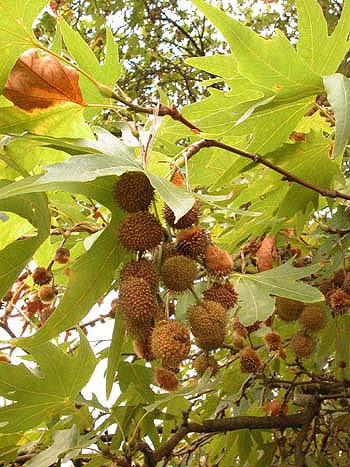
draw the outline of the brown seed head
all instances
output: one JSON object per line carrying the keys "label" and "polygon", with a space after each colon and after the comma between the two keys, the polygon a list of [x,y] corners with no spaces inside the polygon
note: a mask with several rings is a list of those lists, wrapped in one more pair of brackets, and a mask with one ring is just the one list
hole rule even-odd
{"label": "brown seed head", "polygon": [[43,303],[50,303],[55,299],[57,294],[57,290],[56,288],[51,286],[52,285],[44,285],[39,289],[38,294]]}
{"label": "brown seed head", "polygon": [[207,232],[201,227],[197,226],[179,232],[176,238],[176,246],[178,253],[189,257],[195,259],[199,256],[204,255],[208,247],[209,243],[209,236]]}
{"label": "brown seed head", "polygon": [[281,336],[277,333],[273,332],[269,332],[271,333],[267,333],[264,337],[264,339],[267,349],[270,351],[278,351],[281,345]]}
{"label": "brown seed head", "polygon": [[217,362],[213,356],[209,356],[206,354],[202,353],[195,359],[193,363],[193,367],[199,376],[203,375],[207,369],[211,369],[210,370],[213,375],[217,373],[218,369],[218,365]]}
{"label": "brown seed head", "polygon": [[171,368],[176,367],[180,362],[188,357],[190,349],[190,335],[189,330],[185,324],[181,322],[173,320],[161,321],[157,323],[152,333],[151,344],[152,351],[155,357],[156,358],[161,360],[164,367]]}
{"label": "brown seed head", "polygon": [[332,309],[334,313],[342,313],[346,311],[346,310],[350,305],[350,294],[345,291],[345,290],[341,288],[337,288],[332,290],[327,294],[326,299],[327,305],[328,303],[331,309]]}
{"label": "brown seed head", "polygon": [[300,316],[302,312],[304,307],[304,303],[295,300],[282,297],[276,297],[276,314],[284,321],[293,321],[297,320]]}
{"label": "brown seed head", "polygon": [[290,346],[292,350],[297,356],[302,358],[310,356],[313,352],[316,346],[316,342],[313,337],[307,335],[302,332],[300,332],[293,336],[290,342]]}
{"label": "brown seed head", "polygon": [[175,216],[173,212],[169,206],[165,205],[163,211],[164,218],[167,224],[171,227],[178,229],[185,229],[190,227],[195,224],[197,224],[199,219],[201,208],[200,202],[197,199],[194,204],[190,210],[182,217],[175,223]]}
{"label": "brown seed head", "polygon": [[202,301],[202,302],[190,308],[188,314],[188,318],[191,328],[191,333],[195,336],[197,345],[201,348],[207,350],[215,349],[219,347],[223,344],[227,332],[228,314],[226,309],[216,302],[210,301]]}
{"label": "brown seed head", "polygon": [[175,391],[179,388],[179,383],[176,374],[172,371],[168,369],[164,368],[156,368],[155,371],[154,376],[155,384],[161,388],[167,391]]}
{"label": "brown seed head", "polygon": [[308,330],[311,331],[316,332],[322,329],[326,326],[327,321],[325,312],[323,308],[317,305],[306,305],[304,308],[302,313],[299,319],[300,323]]}
{"label": "brown seed head", "polygon": [[120,283],[119,293],[120,303],[122,310],[123,319],[143,325],[149,326],[153,319],[157,310],[157,304],[149,284],[144,280],[140,278],[129,278]]}
{"label": "brown seed head", "polygon": [[44,267],[37,267],[32,274],[32,277],[35,284],[42,285],[49,284],[52,280],[53,279],[53,275],[51,271],[50,271]]}
{"label": "brown seed head", "polygon": [[242,373],[254,373],[258,372],[261,367],[262,364],[259,356],[255,350],[250,347],[246,347],[241,351],[240,356],[240,368]]}
{"label": "brown seed head", "polygon": [[147,211],[154,197],[154,190],[147,176],[142,172],[126,172],[121,175],[114,188],[114,197],[118,205],[123,209],[129,213],[140,211]]}
{"label": "brown seed head", "polygon": [[205,300],[214,301],[221,304],[224,308],[229,309],[236,305],[238,296],[234,289],[232,285],[228,280],[223,283],[215,283],[209,288],[204,292],[204,296]]}
{"label": "brown seed head", "polygon": [[171,257],[165,261],[161,269],[161,278],[166,288],[171,291],[177,292],[181,292],[189,289],[192,285],[198,274],[197,263],[193,260],[189,258],[182,256],[175,256]]}
{"label": "brown seed head", "polygon": [[56,251],[53,258],[54,261],[60,264],[65,264],[69,262],[70,256],[70,250],[66,248],[62,247],[61,247],[56,250]]}
{"label": "brown seed head", "polygon": [[161,243],[163,236],[163,229],[160,223],[153,215],[148,212],[139,211],[128,215],[126,219],[122,223],[120,227],[119,238],[125,248],[132,251],[143,251],[150,250],[156,247]]}
{"label": "brown seed head", "polygon": [[209,245],[206,252],[205,257],[205,265],[209,273],[215,276],[224,276],[228,275],[232,272],[233,268],[233,260],[231,256],[227,251],[222,249],[215,245]]}
{"label": "brown seed head", "polygon": [[156,267],[155,263],[146,259],[142,258],[137,261],[133,260],[125,264],[120,274],[120,280],[123,281],[129,278],[133,278],[134,277],[144,279],[150,285],[152,289],[155,289],[158,283],[158,279]]}

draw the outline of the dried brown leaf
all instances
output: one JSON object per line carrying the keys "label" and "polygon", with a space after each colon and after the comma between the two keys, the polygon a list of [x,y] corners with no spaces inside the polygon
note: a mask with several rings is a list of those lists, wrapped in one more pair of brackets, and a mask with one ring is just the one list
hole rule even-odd
{"label": "dried brown leaf", "polygon": [[257,260],[257,265],[260,272],[266,271],[267,270],[272,269],[273,265],[273,260],[277,255],[275,244],[276,240],[275,237],[266,236],[262,242],[256,254]]}
{"label": "dried brown leaf", "polygon": [[75,70],[64,65],[56,58],[48,54],[44,54],[40,57],[35,49],[30,49],[22,54],[18,59],[8,78],[3,94],[8,99],[20,108],[30,112],[36,109],[44,109],[52,107],[59,103],[68,101],[77,103],[81,105],[85,105],[78,82],[79,76]]}

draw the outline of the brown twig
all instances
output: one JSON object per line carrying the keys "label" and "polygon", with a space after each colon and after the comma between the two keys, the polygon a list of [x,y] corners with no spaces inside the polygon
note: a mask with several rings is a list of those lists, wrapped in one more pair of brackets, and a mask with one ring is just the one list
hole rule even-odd
{"label": "brown twig", "polygon": [[204,139],[195,143],[187,148],[186,153],[187,160],[204,148],[216,147],[241,156],[251,160],[252,162],[263,165],[284,176],[282,180],[290,182],[294,182],[318,193],[322,196],[336,199],[337,198],[348,200],[350,200],[350,195],[334,190],[323,189],[305,180],[274,164],[260,155],[248,152],[221,142],[216,140],[208,140]]}
{"label": "brown twig", "polygon": [[268,416],[263,417],[247,416],[241,416],[219,419],[213,419],[205,420],[201,423],[192,422],[181,425],[175,433],[164,443],[157,450],[152,450],[148,444],[144,442],[137,443],[136,448],[144,454],[144,462],[145,467],[155,467],[159,461],[170,455],[179,442],[183,439],[190,433],[224,433],[244,429],[265,429],[298,428],[309,425],[318,412],[318,406],[311,406],[306,408],[304,412],[288,415],[279,415],[274,417]]}
{"label": "brown twig", "polygon": [[[204,148],[216,147],[246,158],[255,163],[263,165],[282,175],[284,181],[293,182],[318,193],[322,196],[337,199],[337,198],[350,200],[350,195],[334,190],[325,189],[317,186],[305,180],[274,164],[260,155],[248,152],[227,144],[221,142],[217,140],[209,140],[205,139],[194,143],[184,151],[182,161],[189,160],[195,154]],[[184,117],[175,105],[169,107],[160,103],[158,116],[169,116],[173,119],[181,123],[199,135],[201,131],[198,127]],[[154,110],[152,107],[147,107],[135,104],[130,99],[121,96],[114,92],[111,97],[124,104],[136,112],[149,114],[153,114]]]}

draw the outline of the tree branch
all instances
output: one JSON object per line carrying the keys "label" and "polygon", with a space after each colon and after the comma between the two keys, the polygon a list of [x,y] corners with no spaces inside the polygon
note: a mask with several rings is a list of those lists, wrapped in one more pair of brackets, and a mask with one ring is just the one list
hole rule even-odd
{"label": "tree branch", "polygon": [[[296,183],[318,193],[322,196],[336,199],[338,198],[346,200],[350,200],[350,195],[334,190],[323,189],[303,179],[274,164],[260,155],[248,152],[221,142],[217,140],[210,140],[204,139],[188,147],[183,153],[183,160],[191,158],[195,154],[204,148],[216,147],[249,159],[254,163],[261,164],[282,175],[283,175],[283,180]],[[169,116],[173,119],[178,121],[193,131],[194,133],[198,134],[202,131],[198,127],[184,117],[174,104],[170,107],[160,104],[158,116]],[[116,100],[124,104],[136,112],[150,114],[154,114],[154,108],[141,106],[133,103],[130,99],[121,96],[114,92],[107,97],[112,97]]]}
{"label": "tree branch", "polygon": [[170,438],[157,449],[153,451],[146,442],[137,442],[136,448],[144,454],[145,467],[155,467],[159,461],[170,455],[178,443],[190,433],[224,433],[244,429],[273,429],[296,428],[308,426],[317,413],[319,408],[315,405],[307,408],[302,412],[290,415],[268,416],[261,417],[249,416],[240,416],[221,419],[214,419],[206,420],[201,423],[191,422],[187,424],[183,424]]}
{"label": "tree branch", "polygon": [[255,163],[261,164],[282,175],[283,175],[283,180],[290,182],[294,182],[318,193],[324,197],[345,199],[346,200],[350,200],[350,195],[334,190],[323,189],[301,178],[274,164],[261,156],[261,155],[248,152],[221,142],[216,140],[206,140],[204,139],[188,147],[184,152],[183,158],[187,157],[187,160],[204,148],[216,147],[249,159]]}

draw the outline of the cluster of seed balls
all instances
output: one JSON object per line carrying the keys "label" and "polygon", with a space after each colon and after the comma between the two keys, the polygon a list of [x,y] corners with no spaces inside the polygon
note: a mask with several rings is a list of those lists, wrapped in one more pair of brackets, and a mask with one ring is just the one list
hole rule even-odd
{"label": "cluster of seed balls", "polygon": [[[38,266],[32,273],[32,277],[33,281],[36,285],[40,286],[35,295],[26,303],[28,313],[39,311],[44,315],[44,322],[52,312],[51,306],[57,295],[58,291],[54,284],[54,276],[50,268],[47,268],[43,266]],[[55,262],[59,264],[68,264],[70,257],[70,252],[68,248],[61,247],[56,250],[52,259],[52,264]]]}
{"label": "cluster of seed balls", "polygon": [[[155,383],[165,390],[174,390],[178,388],[177,374],[181,363],[189,357],[191,345],[191,333],[201,351],[192,364],[200,376],[209,367],[214,373],[217,369],[217,361],[209,353],[223,345],[228,326],[228,310],[237,303],[237,295],[232,284],[227,278],[233,268],[233,261],[229,253],[211,242],[209,233],[199,225],[201,210],[200,204],[197,200],[187,214],[177,220],[169,206],[165,205],[163,211],[163,217],[168,229],[163,227],[159,219],[149,211],[154,199],[154,190],[147,176],[141,172],[127,172],[120,177],[115,185],[114,196],[117,203],[128,215],[120,225],[119,240],[126,249],[135,254],[135,259],[125,264],[120,274],[118,303],[129,335],[133,340],[136,355],[147,360],[159,360],[161,366],[155,369]],[[173,318],[176,296],[191,289],[200,275],[207,276],[209,285],[202,298],[188,310],[187,324]]]}

